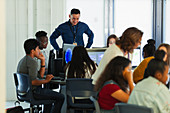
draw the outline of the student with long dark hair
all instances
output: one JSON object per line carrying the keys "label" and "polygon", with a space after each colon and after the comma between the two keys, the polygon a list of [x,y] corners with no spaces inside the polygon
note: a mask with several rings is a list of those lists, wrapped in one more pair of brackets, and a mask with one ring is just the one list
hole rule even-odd
{"label": "student with long dark hair", "polygon": [[66,66],[66,74],[67,78],[91,78],[92,75],[95,71],[97,67],[96,64],[92,61],[88,55],[88,54],[86,50],[83,46],[76,46],[73,50],[72,58],[70,62],[68,62],[68,64]]}
{"label": "student with long dark hair", "polygon": [[[134,87],[133,84],[133,82],[131,70],[131,61],[128,59],[121,56],[118,56],[116,57],[110,61],[100,76],[95,85],[95,90],[98,91],[99,91],[98,97],[98,101],[101,109],[107,110],[111,112],[108,113],[112,113],[114,107],[116,103],[123,102],[127,103],[130,94]],[[130,90],[128,92],[128,86]]]}
{"label": "student with long dark hair", "polygon": [[134,49],[138,47],[141,43],[142,38],[143,34],[144,33],[140,30],[134,27],[130,27],[125,30],[120,38],[120,40],[118,40],[117,39],[116,44],[114,44],[107,49],[104,54],[99,64],[98,68],[92,77],[93,81],[93,84],[95,84],[97,79],[98,79],[101,74],[106,66],[111,60],[112,59],[117,56],[122,56],[126,58],[132,59],[132,55],[130,54],[132,54]]}
{"label": "student with long dark hair", "polygon": [[[155,57],[154,59],[153,59],[149,62],[147,67],[145,73],[147,76],[147,78],[146,78],[137,84],[132,92],[128,101],[128,103],[133,104],[135,104],[152,108],[154,111],[154,113],[170,113],[170,92],[166,86],[165,86],[169,80],[169,76],[168,72],[169,70],[169,66],[163,59],[166,53],[165,52],[161,50],[160,52],[156,52]],[[161,55],[162,53],[163,55]]]}

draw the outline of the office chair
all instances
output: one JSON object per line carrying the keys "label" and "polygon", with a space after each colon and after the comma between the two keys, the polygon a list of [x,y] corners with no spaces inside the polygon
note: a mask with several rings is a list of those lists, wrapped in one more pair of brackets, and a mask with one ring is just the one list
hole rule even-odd
{"label": "office chair", "polygon": [[115,113],[115,110],[105,110],[100,108],[98,101],[96,98],[97,97],[92,96],[91,95],[90,100],[93,101],[95,108],[95,112],[93,113]]}
{"label": "office chair", "polygon": [[[135,105],[131,104],[122,103],[119,103],[115,104],[115,106],[113,112],[116,113],[154,113],[152,109],[150,108],[149,108],[142,106]],[[90,97],[90,98],[93,102],[95,106],[96,112],[94,113],[100,113],[104,112],[107,113],[107,111],[107,110],[100,109],[99,103],[98,103],[97,99],[93,96]],[[112,112],[111,110],[110,113]],[[108,112],[109,113],[109,110]]]}
{"label": "office chair", "polygon": [[32,89],[32,85],[30,79],[30,78],[27,74],[15,73],[14,72],[14,77],[16,89],[17,99],[21,102],[25,102],[30,103],[30,107],[29,109],[30,113],[37,113],[42,112],[41,109],[43,109],[39,106],[46,104],[50,104],[54,103],[54,100],[35,100],[33,96]]}
{"label": "office chair", "polygon": [[118,103],[114,105],[116,106],[115,107],[116,113],[154,113],[152,108],[147,108],[149,107],[142,106],[131,104],[122,103]]}
{"label": "office chair", "polygon": [[[83,110],[83,112],[86,112],[88,110],[95,110],[94,104],[93,103],[90,99],[90,96],[95,96],[97,92],[93,91],[93,88],[92,79],[80,78],[70,78],[66,80],[66,89],[67,105],[67,109],[69,113],[71,109],[72,110]],[[75,97],[86,97],[86,99],[78,99]],[[76,101],[78,100],[79,102]],[[89,102],[84,102],[87,101]]]}
{"label": "office chair", "polygon": [[93,96],[92,97],[91,95],[90,100],[93,101],[95,107],[95,111],[97,111],[94,113],[101,113],[99,104],[97,99]]}

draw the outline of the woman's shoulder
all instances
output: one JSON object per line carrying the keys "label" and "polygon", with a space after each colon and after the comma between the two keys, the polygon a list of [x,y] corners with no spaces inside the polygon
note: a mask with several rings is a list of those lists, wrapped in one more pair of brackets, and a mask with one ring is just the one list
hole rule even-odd
{"label": "woman's shoulder", "polygon": [[102,91],[106,91],[112,93],[116,91],[121,89],[117,83],[110,81],[112,82],[105,82],[105,83],[102,88]]}
{"label": "woman's shoulder", "polygon": [[112,80],[108,80],[110,81],[106,81],[103,86],[103,87],[107,86],[105,87],[116,87],[120,89],[119,85],[114,81]]}

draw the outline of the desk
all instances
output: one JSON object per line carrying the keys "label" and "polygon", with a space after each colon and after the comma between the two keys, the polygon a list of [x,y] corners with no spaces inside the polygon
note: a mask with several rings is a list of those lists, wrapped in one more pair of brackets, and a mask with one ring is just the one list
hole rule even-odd
{"label": "desk", "polygon": [[66,78],[63,82],[63,80],[51,80],[50,83],[55,84],[59,84],[60,86],[59,92],[64,95],[65,99],[63,105],[61,109],[61,113],[66,113],[67,111],[67,107],[66,94]]}
{"label": "desk", "polygon": [[50,83],[55,84],[66,85],[66,79],[64,80],[51,80]]}

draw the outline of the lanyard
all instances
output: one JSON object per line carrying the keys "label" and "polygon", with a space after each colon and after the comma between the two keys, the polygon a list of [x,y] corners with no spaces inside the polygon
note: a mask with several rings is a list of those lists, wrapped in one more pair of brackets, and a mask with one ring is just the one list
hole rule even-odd
{"label": "lanyard", "polygon": [[75,42],[77,31],[78,27],[78,23],[76,27],[76,31],[75,34],[73,30],[74,28],[72,30],[72,26],[69,24],[71,31],[74,37],[74,42]]}

